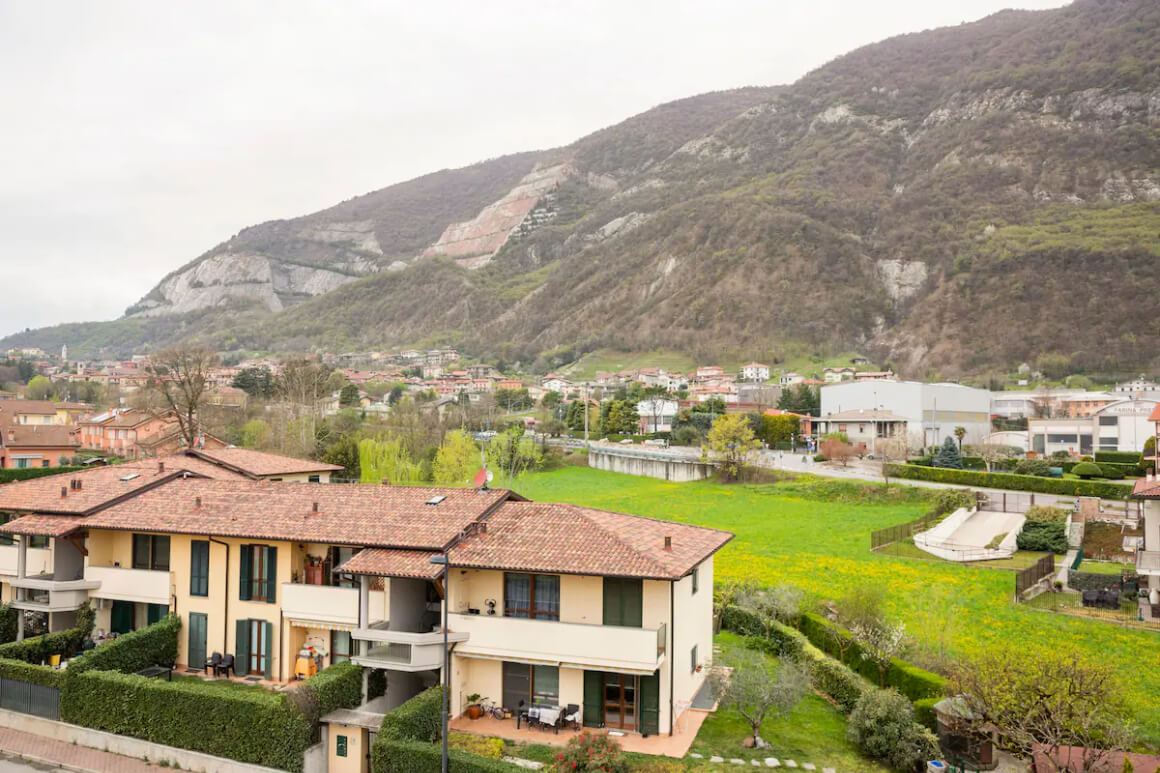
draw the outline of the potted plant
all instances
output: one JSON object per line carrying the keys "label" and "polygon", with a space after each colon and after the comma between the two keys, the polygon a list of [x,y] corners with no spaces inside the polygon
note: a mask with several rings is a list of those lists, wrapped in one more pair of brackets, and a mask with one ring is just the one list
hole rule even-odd
{"label": "potted plant", "polygon": [[467,705],[466,713],[469,719],[474,720],[479,719],[482,714],[482,709],[479,703],[482,696],[477,693],[473,693],[466,696]]}
{"label": "potted plant", "polygon": [[305,568],[305,584],[318,585],[323,585],[323,557],[307,554]]}

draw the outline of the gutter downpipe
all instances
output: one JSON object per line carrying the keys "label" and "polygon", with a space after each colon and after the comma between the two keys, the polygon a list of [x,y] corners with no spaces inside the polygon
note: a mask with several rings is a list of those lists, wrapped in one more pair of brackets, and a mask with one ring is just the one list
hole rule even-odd
{"label": "gutter downpipe", "polygon": [[675,591],[676,581],[670,581],[670,617],[669,634],[670,638],[668,655],[670,675],[670,738],[673,734],[675,725],[674,678],[675,680],[674,667],[675,631]]}
{"label": "gutter downpipe", "polygon": [[228,645],[229,623],[228,615],[229,603],[229,569],[230,547],[228,543],[217,539],[211,536],[206,536],[209,542],[224,546],[226,551],[226,565],[223,610],[223,655],[228,652]]}

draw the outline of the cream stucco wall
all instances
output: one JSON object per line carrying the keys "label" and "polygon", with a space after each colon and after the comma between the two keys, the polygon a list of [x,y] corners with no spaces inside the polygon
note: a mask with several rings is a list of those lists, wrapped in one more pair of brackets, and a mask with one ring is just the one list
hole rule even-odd
{"label": "cream stucco wall", "polygon": [[1154,500],[1145,500],[1144,512],[1145,512],[1144,522],[1145,550],[1150,551],[1160,551],[1160,501]]}
{"label": "cream stucco wall", "polygon": [[260,476],[263,480],[275,480],[285,482],[309,482],[310,475],[318,475],[320,479],[319,483],[329,483],[331,472],[325,472],[288,474]]}
{"label": "cream stucco wall", "polygon": [[[366,773],[369,769],[369,733],[367,729],[355,726],[332,722],[328,724],[327,734],[328,738],[328,773]],[[338,736],[345,736],[347,740],[346,757],[338,757]]]}
{"label": "cream stucco wall", "polygon": [[[692,593],[692,575],[683,578],[674,585],[675,610],[675,631],[669,632],[673,644],[666,662],[673,670],[673,702],[679,714],[683,702],[690,701],[706,678],[707,668],[698,673],[693,670],[694,665],[706,666],[712,659],[713,637],[712,633],[713,575],[713,557],[709,557],[698,566],[698,590],[696,594]],[[668,704],[662,697],[662,731],[668,728]],[[691,662],[691,652],[694,644],[697,648],[697,665]],[[667,684],[662,684],[662,696],[666,695]],[[668,676],[662,675],[663,682]]]}

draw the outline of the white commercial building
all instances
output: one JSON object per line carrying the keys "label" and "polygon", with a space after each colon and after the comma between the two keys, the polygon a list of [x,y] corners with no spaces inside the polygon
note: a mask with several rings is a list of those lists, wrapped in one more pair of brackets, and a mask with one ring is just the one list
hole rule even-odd
{"label": "white commercial building", "polygon": [[1154,399],[1130,398],[1113,402],[1100,408],[1087,417],[1031,419],[1028,424],[1029,450],[1047,456],[1060,451],[1075,455],[1091,454],[1096,451],[1142,451],[1145,443],[1154,431],[1154,425],[1148,418],[1159,402]]}
{"label": "white commercial building", "polygon": [[948,437],[954,438],[954,429],[960,425],[966,429],[963,444],[979,443],[991,433],[990,413],[991,395],[989,391],[950,383],[929,383],[909,381],[858,381],[826,385],[821,388],[821,416],[855,410],[887,411],[907,419],[907,435],[915,444],[921,436],[923,446],[939,445]]}

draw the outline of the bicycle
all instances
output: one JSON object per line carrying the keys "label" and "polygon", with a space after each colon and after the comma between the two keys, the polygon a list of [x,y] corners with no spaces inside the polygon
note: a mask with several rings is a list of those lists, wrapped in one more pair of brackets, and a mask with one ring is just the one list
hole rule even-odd
{"label": "bicycle", "polygon": [[506,719],[506,711],[500,706],[494,702],[490,701],[484,701],[480,703],[481,709],[486,715],[496,719]]}

